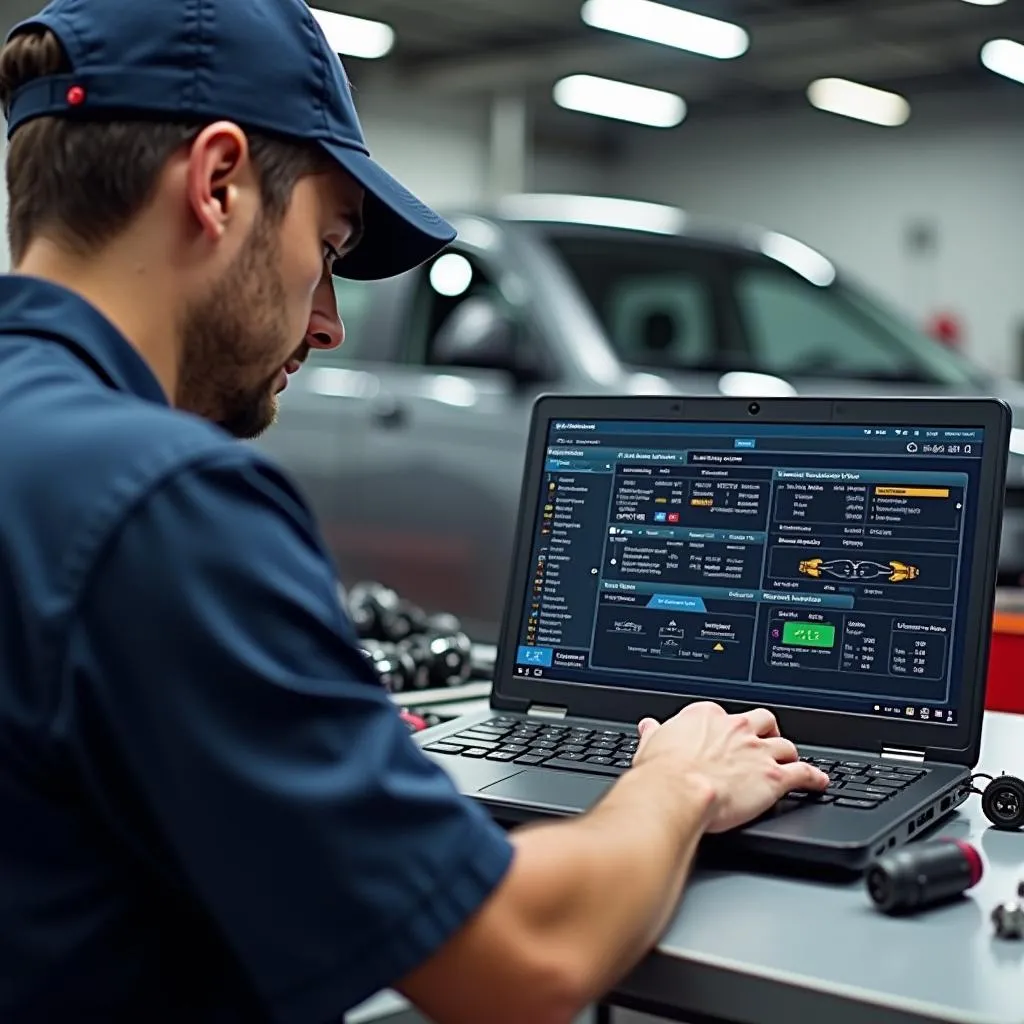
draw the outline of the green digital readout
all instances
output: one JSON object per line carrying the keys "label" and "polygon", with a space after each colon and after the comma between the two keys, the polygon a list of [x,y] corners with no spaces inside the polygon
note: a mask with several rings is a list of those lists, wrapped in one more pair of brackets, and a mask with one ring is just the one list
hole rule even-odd
{"label": "green digital readout", "polygon": [[835,647],[836,629],[834,625],[791,621],[784,623],[782,642],[785,645],[821,648],[831,648]]}

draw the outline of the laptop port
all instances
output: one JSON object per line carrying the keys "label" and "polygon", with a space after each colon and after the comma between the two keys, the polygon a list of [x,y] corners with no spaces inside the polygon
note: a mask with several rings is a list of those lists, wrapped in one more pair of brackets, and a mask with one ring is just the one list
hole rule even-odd
{"label": "laptop port", "polygon": [[947,796],[942,799],[941,806],[941,811],[944,812],[948,811],[951,807],[952,803],[952,798],[949,796]]}
{"label": "laptop port", "polygon": [[916,825],[913,820],[908,823],[908,835],[913,835],[916,829]]}

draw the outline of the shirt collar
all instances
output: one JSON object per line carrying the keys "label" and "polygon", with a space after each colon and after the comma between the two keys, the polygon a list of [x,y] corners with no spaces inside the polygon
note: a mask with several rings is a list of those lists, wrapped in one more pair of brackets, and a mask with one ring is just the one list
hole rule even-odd
{"label": "shirt collar", "polygon": [[107,318],[76,293],[48,281],[21,275],[0,275],[0,343],[5,335],[36,336],[57,342],[73,352],[110,386],[151,402],[168,405],[167,397],[149,366],[135,348]]}

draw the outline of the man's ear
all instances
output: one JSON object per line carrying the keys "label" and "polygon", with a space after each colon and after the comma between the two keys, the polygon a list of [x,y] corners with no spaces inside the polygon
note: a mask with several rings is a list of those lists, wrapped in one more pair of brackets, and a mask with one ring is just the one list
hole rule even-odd
{"label": "man's ear", "polygon": [[224,121],[207,126],[195,139],[190,148],[187,176],[187,194],[190,207],[203,233],[212,241],[222,237],[232,220],[239,212],[239,200],[243,190],[254,183],[246,134],[238,125]]}

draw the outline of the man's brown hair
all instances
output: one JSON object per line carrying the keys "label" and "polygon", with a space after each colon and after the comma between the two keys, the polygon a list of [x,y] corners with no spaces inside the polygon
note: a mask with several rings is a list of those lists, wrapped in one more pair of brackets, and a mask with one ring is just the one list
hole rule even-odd
{"label": "man's brown hair", "polygon": [[[113,239],[144,208],[168,159],[202,130],[202,123],[147,120],[86,120],[42,116],[19,127],[10,142],[7,155],[8,237],[13,264],[20,262],[31,240],[46,231],[74,250],[85,255]],[[298,179],[325,169],[328,157],[313,144],[303,145],[246,129],[252,161],[258,176],[266,215],[277,222],[283,217]],[[16,89],[35,79],[72,71],[65,49],[52,31],[39,28],[20,33],[0,50],[0,103],[7,118]]]}

